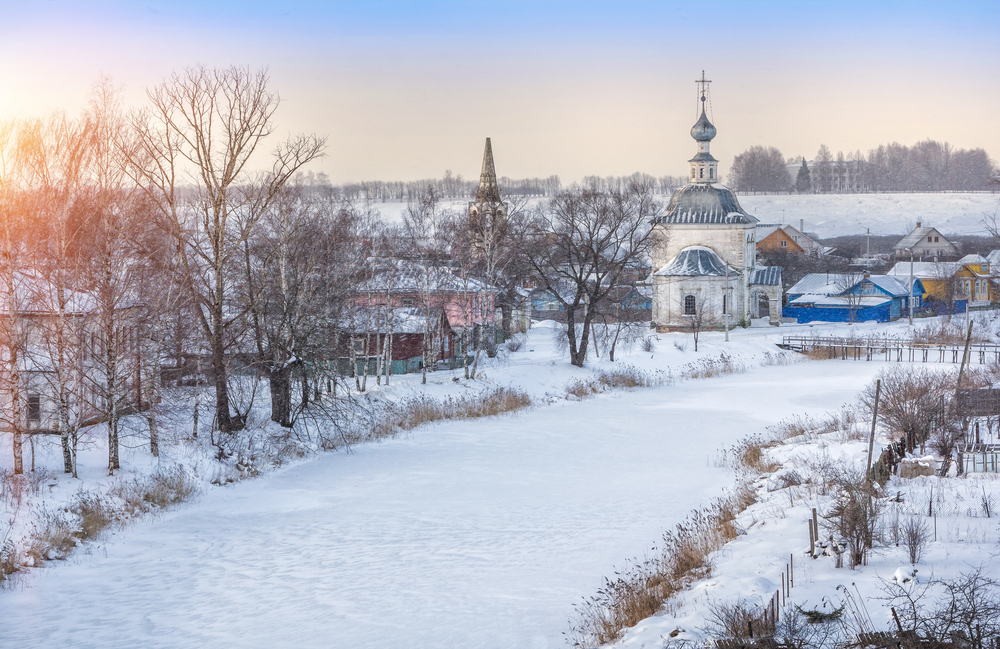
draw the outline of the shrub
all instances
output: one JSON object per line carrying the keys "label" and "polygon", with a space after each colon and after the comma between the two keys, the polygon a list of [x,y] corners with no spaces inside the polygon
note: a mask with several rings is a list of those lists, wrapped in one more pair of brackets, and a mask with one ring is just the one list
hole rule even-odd
{"label": "shrub", "polygon": [[919,561],[929,539],[929,529],[927,523],[917,516],[912,516],[907,519],[902,528],[902,534],[903,540],[907,548],[909,558],[911,565],[915,565]]}

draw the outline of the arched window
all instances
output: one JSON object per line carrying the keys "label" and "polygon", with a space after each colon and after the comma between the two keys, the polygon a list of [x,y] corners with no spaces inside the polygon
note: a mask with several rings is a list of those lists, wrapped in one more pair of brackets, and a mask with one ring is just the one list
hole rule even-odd
{"label": "arched window", "polygon": [[685,315],[696,315],[696,305],[695,296],[691,295],[687,295],[684,299],[684,309]]}
{"label": "arched window", "polygon": [[699,171],[699,178],[704,178],[704,168],[700,168]]}

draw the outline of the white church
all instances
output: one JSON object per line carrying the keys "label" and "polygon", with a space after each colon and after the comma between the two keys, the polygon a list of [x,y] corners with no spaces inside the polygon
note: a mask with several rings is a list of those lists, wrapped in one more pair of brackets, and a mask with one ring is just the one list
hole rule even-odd
{"label": "white church", "polygon": [[756,218],[743,210],[732,191],[719,183],[718,162],[710,153],[710,143],[717,131],[705,113],[707,80],[700,79],[702,108],[700,117],[690,132],[697,145],[697,153],[690,161],[690,182],[674,193],[664,214],[653,220],[652,241],[652,321],[658,330],[665,331],[696,326],[712,328],[750,324],[750,320],[765,318],[772,324],[780,323],[782,301],[781,268],[756,266]]}

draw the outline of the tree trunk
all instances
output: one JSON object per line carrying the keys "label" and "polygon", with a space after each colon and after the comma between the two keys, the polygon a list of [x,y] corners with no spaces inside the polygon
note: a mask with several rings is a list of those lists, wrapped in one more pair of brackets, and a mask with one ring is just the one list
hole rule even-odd
{"label": "tree trunk", "polygon": [[269,383],[271,395],[271,420],[286,428],[291,427],[290,414],[291,368],[287,364],[279,369],[273,369],[269,374]]}
{"label": "tree trunk", "polygon": [[509,304],[505,302],[500,303],[501,315],[501,327],[506,337],[510,337],[514,333],[512,330],[512,315],[513,307]]}

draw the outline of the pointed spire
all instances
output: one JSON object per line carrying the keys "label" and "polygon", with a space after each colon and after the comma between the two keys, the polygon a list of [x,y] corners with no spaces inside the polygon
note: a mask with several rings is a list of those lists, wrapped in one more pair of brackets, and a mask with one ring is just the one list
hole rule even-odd
{"label": "pointed spire", "polygon": [[501,202],[499,190],[496,175],[490,138],[486,138],[483,164],[480,182],[476,197],[476,203],[497,203]]}

